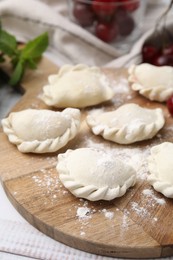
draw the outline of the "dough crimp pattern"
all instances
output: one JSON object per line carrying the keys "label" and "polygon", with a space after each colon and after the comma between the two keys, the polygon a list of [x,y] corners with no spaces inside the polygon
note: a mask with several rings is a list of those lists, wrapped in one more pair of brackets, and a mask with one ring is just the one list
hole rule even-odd
{"label": "dough crimp pattern", "polygon": [[84,64],[71,65],[67,65],[62,66],[62,67],[57,74],[51,75],[48,78],[48,84],[43,87],[43,93],[40,97],[47,105],[52,106],[64,108],[69,107],[81,108],[94,105],[110,100],[114,94],[107,76],[103,73],[101,71],[98,67],[94,66],[90,67]]}
{"label": "dough crimp pattern", "polygon": [[128,72],[129,74],[128,81],[133,84],[131,84],[131,86],[134,91],[138,91],[139,93],[147,98],[152,101],[156,101],[163,102],[167,100],[173,93],[173,68],[169,66],[158,67],[148,64],[143,63],[145,64],[137,65],[133,65],[129,68]]}
{"label": "dough crimp pattern", "polygon": [[[167,145],[171,146],[173,152],[173,144],[168,142],[164,142],[164,143],[158,145],[151,148],[151,154],[148,158],[149,171],[150,173],[147,178],[148,182],[152,185],[155,190],[161,193],[165,196],[169,198],[173,198],[173,185],[165,175],[164,173],[163,176],[165,177],[159,176],[159,169],[160,171],[158,164],[160,161],[161,160],[156,158],[156,157],[159,152],[160,154],[160,148],[163,148],[165,153],[165,150],[169,150],[167,149]],[[169,162],[164,162],[167,164],[169,164]],[[167,175],[166,169],[165,172]],[[171,172],[172,174],[172,169]]]}
{"label": "dough crimp pattern", "polygon": [[159,180],[159,178],[158,178],[153,174],[152,174],[148,176],[148,180],[149,182],[153,187],[156,191],[160,192],[165,196],[169,198],[173,198],[173,186],[169,183],[168,182]]}
{"label": "dough crimp pattern", "polygon": [[64,116],[69,115],[71,115],[71,123],[70,127],[66,129],[66,130],[61,136],[57,136],[57,138],[52,138],[44,140],[39,141],[41,140],[26,141],[17,136],[14,130],[9,117],[4,119],[2,119],[2,125],[4,133],[8,136],[9,141],[17,146],[18,150],[23,153],[31,153],[29,152],[36,153],[41,153],[54,152],[65,146],[68,142],[69,141],[75,137],[79,129],[80,125],[80,111],[77,109],[75,109],[68,108],[61,112]]}
{"label": "dough crimp pattern", "polygon": [[[127,104],[114,111],[106,112],[103,114],[95,116],[89,115],[87,117],[87,122],[92,131],[96,135],[101,135],[104,139],[112,141],[121,144],[130,144],[139,141],[150,139],[163,127],[165,121],[162,110],[159,108],[152,110],[142,108],[135,104],[131,103],[132,104]],[[118,118],[120,116],[125,117],[127,113],[126,113],[121,109],[127,107],[127,112],[132,108],[137,110],[146,111],[146,114],[150,112],[154,115],[153,120],[148,123],[141,120],[143,118],[138,118],[138,116],[134,117],[133,120],[129,117],[126,123],[119,125],[115,123],[111,125],[111,120]],[[102,119],[104,115],[106,121]],[[110,117],[110,119],[107,118]]]}
{"label": "dough crimp pattern", "polygon": [[[134,186],[134,185],[136,181],[136,176],[134,172],[132,173],[132,169],[131,172],[132,174],[130,175],[129,176],[123,184],[124,185],[117,185],[117,187],[113,188],[112,188],[107,185],[103,187],[98,188],[97,186],[92,184],[88,185],[85,185],[80,182],[75,180],[71,175],[70,177],[70,168],[69,170],[64,159],[74,150],[66,150],[68,151],[64,154],[59,154],[58,157],[58,163],[56,168],[59,174],[59,177],[64,186],[74,195],[77,197],[87,199],[91,201],[105,200],[109,201],[115,198],[123,196],[126,192],[129,187]],[[81,174],[81,179],[82,177],[82,172]]]}

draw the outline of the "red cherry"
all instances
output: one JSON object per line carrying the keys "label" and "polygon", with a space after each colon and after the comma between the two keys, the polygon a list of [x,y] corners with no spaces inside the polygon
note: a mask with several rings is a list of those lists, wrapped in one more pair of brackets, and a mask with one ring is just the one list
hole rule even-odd
{"label": "red cherry", "polygon": [[159,52],[159,50],[155,47],[151,45],[144,45],[142,48],[142,62],[152,63],[154,59],[155,59]]}
{"label": "red cherry", "polygon": [[140,1],[138,0],[132,0],[134,1],[128,0],[121,0],[122,4],[123,3],[122,7],[127,10],[127,11],[132,12],[138,9],[140,5]]}
{"label": "red cherry", "polygon": [[115,2],[117,1],[115,0],[93,0],[92,4],[92,8],[96,15],[100,17],[101,15],[101,17],[113,15],[117,7]]}
{"label": "red cherry", "polygon": [[164,55],[173,55],[173,44],[169,46],[166,46],[164,49],[163,47],[163,51],[162,51]]}
{"label": "red cherry", "polygon": [[81,25],[85,27],[86,26],[91,26],[93,24],[94,20],[94,14],[91,9],[89,4],[80,3],[76,1],[74,5],[73,14],[74,16]]}
{"label": "red cherry", "polygon": [[125,10],[121,8],[120,8],[116,11],[115,20],[118,26],[119,30],[119,34],[122,36],[128,36],[133,30],[135,26],[135,23],[133,19],[129,13]]}
{"label": "red cherry", "polygon": [[105,42],[112,42],[116,37],[118,33],[118,28],[116,24],[115,23],[111,24],[102,23],[98,23],[96,26],[95,31],[96,29],[96,36]]}
{"label": "red cherry", "polygon": [[166,55],[162,55],[157,57],[153,60],[153,65],[158,66],[162,66],[167,65],[168,61],[168,57]]}
{"label": "red cherry", "polygon": [[171,115],[173,116],[173,96],[172,96],[169,98],[168,99],[166,103],[168,109]]}
{"label": "red cherry", "polygon": [[168,66],[173,66],[173,55],[170,55],[168,58]]}

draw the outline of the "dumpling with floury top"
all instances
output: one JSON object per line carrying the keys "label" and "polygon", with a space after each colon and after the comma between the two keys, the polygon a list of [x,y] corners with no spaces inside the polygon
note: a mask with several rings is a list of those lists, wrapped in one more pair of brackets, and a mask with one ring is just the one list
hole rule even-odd
{"label": "dumpling with floury top", "polygon": [[69,141],[75,137],[79,130],[80,124],[80,110],[72,108],[67,108],[61,112],[57,112],[49,110],[44,110],[28,109],[17,112],[10,113],[8,117],[2,120],[2,125],[4,133],[7,135],[10,142],[16,145],[19,151],[25,153],[30,153],[28,152],[37,153],[43,153],[54,152],[66,145]]}
{"label": "dumpling with floury top", "polygon": [[65,65],[59,70],[58,74],[54,75],[50,75],[48,78],[48,85],[43,87],[43,93],[40,97],[47,105],[62,108],[66,107],[70,107],[81,108],[89,106],[96,105],[109,100],[113,97],[113,90],[111,89],[109,80],[107,76],[97,67],[91,67],[81,64],[75,66],[69,65]]}
{"label": "dumpling with floury top", "polygon": [[112,154],[102,150],[91,148],[80,148],[75,150],[68,150],[63,154],[58,154],[58,160],[56,168],[60,179],[63,184],[71,193],[77,197],[87,199],[92,201],[105,200],[111,200],[115,198],[123,196],[126,192],[128,188],[134,185],[136,181],[136,172],[133,167],[129,165],[112,155]]}
{"label": "dumpling with floury top", "polygon": [[154,109],[148,109],[140,106],[134,103],[130,103],[121,106],[115,110],[94,115],[91,114],[87,116],[86,120],[88,125],[91,129],[94,134],[103,136],[104,139],[112,141],[121,144],[130,144],[139,141],[150,139],[155,136],[158,132],[164,125],[165,121],[163,113],[160,108]]}
{"label": "dumpling with floury top", "polygon": [[173,153],[173,143],[169,142],[163,142],[163,143],[153,146],[151,149],[150,155],[148,159],[148,165],[149,169],[148,182],[152,185],[155,190],[161,193],[165,196],[169,198],[173,198],[173,161],[172,157]]}
{"label": "dumpling with floury top", "polygon": [[139,93],[147,98],[152,101],[156,101],[163,102],[167,100],[172,94],[173,96],[173,68],[169,66],[162,66],[160,67],[145,63],[138,65],[132,65],[129,69],[128,71],[129,75],[128,80],[131,84],[132,89],[139,92]]}

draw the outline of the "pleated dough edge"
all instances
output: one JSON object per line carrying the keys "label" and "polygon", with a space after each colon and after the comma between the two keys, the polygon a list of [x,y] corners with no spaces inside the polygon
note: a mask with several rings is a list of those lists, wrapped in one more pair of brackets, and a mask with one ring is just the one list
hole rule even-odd
{"label": "pleated dough edge", "polygon": [[58,162],[56,167],[58,174],[59,172],[59,177],[64,186],[75,196],[80,198],[84,198],[90,200],[90,201],[107,200],[109,201],[114,199],[115,198],[123,196],[126,193],[127,189],[135,185],[136,181],[136,176],[134,175],[130,176],[126,181],[123,186],[118,186],[115,188],[110,188],[107,186],[101,187],[103,188],[98,188],[94,185],[88,185],[84,186],[84,185],[80,183],[75,181],[75,179],[70,176],[70,173],[63,159],[71,152],[74,151],[69,149],[70,150],[67,150],[65,154],[59,154],[58,157]]}
{"label": "pleated dough edge", "polygon": [[[162,110],[159,108],[155,109],[158,117],[160,120],[154,123],[148,124],[146,127],[143,123],[136,131],[133,131],[132,138],[129,136],[128,140],[126,137],[127,135],[127,129],[128,127],[119,128],[113,127],[104,126],[102,125],[98,131],[95,131],[94,128],[100,125],[95,122],[94,118],[90,115],[87,116],[86,121],[88,125],[92,131],[95,135],[101,135],[104,139],[115,142],[119,144],[131,144],[136,142],[145,140],[153,138],[165,124],[165,121]],[[141,136],[141,138],[136,138],[133,136]]]}
{"label": "pleated dough edge", "polygon": [[71,118],[71,124],[70,128],[67,128],[64,134],[54,139],[47,139],[43,141],[33,140],[35,141],[24,141],[17,136],[12,128],[9,118],[4,118],[6,119],[2,119],[2,124],[4,133],[8,136],[9,141],[13,144],[15,144],[20,152],[24,153],[28,153],[32,152],[33,153],[49,153],[58,151],[59,149],[63,147],[71,140],[75,137],[79,130],[80,124],[80,119],[75,118]]}

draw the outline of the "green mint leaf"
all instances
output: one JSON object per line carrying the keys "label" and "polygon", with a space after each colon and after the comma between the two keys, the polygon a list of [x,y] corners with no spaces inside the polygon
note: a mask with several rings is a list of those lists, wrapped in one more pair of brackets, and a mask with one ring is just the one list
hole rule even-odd
{"label": "green mint leaf", "polygon": [[27,62],[26,66],[30,68],[31,69],[36,69],[37,67],[37,66],[36,62],[31,59],[28,59]]}
{"label": "green mint leaf", "polygon": [[16,55],[17,55],[17,43],[16,38],[12,35],[3,30],[0,30],[0,51],[1,51],[5,54],[11,57],[11,56]]}
{"label": "green mint leaf", "polygon": [[5,61],[4,56],[5,55],[9,58],[13,69],[9,84],[13,86],[20,82],[23,76],[25,71],[27,68],[36,69],[36,65],[38,61],[41,57],[44,51],[45,51],[49,44],[48,33],[44,33],[32,40],[27,43],[23,49],[19,48],[18,46],[16,38],[12,35],[5,31],[1,29],[1,23],[0,26],[0,62],[4,62]]}
{"label": "green mint leaf", "polygon": [[15,68],[14,69],[14,70],[11,76],[9,84],[13,86],[15,86],[21,79],[23,75],[25,68],[25,62],[23,60],[19,60]]}
{"label": "green mint leaf", "polygon": [[33,40],[29,41],[26,45],[21,51],[21,57],[23,60],[34,59],[39,58],[46,49],[48,46],[48,33],[44,33],[42,34]]}

